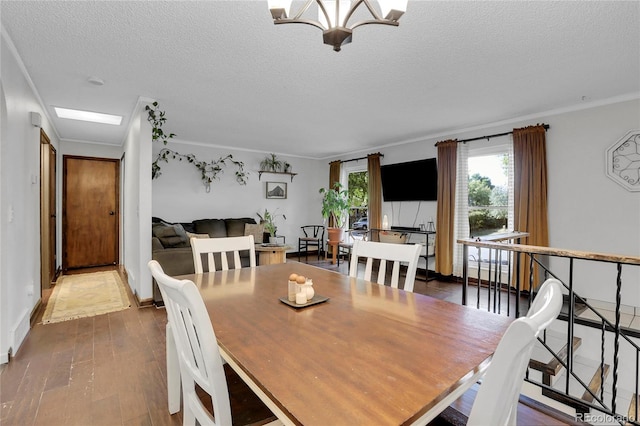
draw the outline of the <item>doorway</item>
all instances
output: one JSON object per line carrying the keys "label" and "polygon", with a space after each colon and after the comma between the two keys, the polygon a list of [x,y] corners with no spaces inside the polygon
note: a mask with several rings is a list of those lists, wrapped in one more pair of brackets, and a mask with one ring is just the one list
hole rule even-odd
{"label": "doorway", "polygon": [[63,156],[63,270],[118,264],[119,256],[119,177],[120,163],[118,159],[112,159],[72,156]]}
{"label": "doorway", "polygon": [[56,243],[56,162],[57,154],[48,137],[44,131],[40,128],[40,210],[41,232],[41,289],[47,289],[51,287],[51,283],[55,281],[56,277],[57,256]]}

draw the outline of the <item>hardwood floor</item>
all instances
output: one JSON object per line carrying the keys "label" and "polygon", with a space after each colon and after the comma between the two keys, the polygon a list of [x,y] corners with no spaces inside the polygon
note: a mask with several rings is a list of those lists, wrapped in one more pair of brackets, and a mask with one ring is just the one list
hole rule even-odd
{"label": "hardwood floor", "polygon": [[110,314],[51,324],[42,325],[39,318],[20,349],[0,373],[0,401],[2,405],[0,424],[5,425],[160,425],[182,424],[181,415],[169,416],[166,407],[165,353],[164,336],[166,317],[164,310],[152,308],[138,309],[134,303],[131,308]]}
{"label": "hardwood floor", "polygon": [[[153,307],[139,308],[134,304],[135,298],[128,294],[133,306],[126,310],[93,317],[43,325],[41,321],[43,308],[24,343],[11,361],[0,368],[0,425],[7,426],[45,425],[49,426],[86,425],[182,425],[182,414],[169,415],[167,408],[165,340],[166,310]],[[251,424],[272,414],[229,367],[226,372],[235,424]]]}

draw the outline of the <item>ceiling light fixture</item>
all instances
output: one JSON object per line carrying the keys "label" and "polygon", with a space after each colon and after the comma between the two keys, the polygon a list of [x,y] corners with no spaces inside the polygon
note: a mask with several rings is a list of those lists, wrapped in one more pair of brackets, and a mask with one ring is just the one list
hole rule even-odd
{"label": "ceiling light fixture", "polygon": [[121,124],[123,117],[121,116],[101,113],[79,110],[70,109],[58,107],[54,107],[55,112],[59,118],[71,119],[76,120],[86,121],[104,124],[117,125]]}
{"label": "ceiling light fixture", "polygon": [[104,84],[104,80],[98,77],[94,76],[91,76],[86,80],[90,83],[97,86],[103,86]]}
{"label": "ceiling light fixture", "polygon": [[[340,51],[342,45],[350,43],[352,39],[352,31],[359,26],[369,24],[378,24],[398,26],[398,20],[406,10],[408,0],[378,0],[380,7],[380,12],[375,8],[370,0],[341,0],[337,1],[307,0],[293,17],[289,19],[292,0],[268,0],[268,5],[274,20],[274,24],[297,23],[311,25],[322,29],[324,43],[333,46],[334,51]],[[349,25],[350,20],[358,8],[363,3],[372,18],[368,18]],[[318,20],[303,17],[313,3],[317,3],[318,15]]]}

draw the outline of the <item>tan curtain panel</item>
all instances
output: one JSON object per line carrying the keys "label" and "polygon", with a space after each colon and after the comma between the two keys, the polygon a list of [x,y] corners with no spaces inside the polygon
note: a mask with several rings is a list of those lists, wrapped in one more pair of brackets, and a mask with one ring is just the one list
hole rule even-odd
{"label": "tan curtain panel", "polygon": [[381,174],[380,169],[380,162],[381,154],[379,153],[367,155],[368,165],[368,221],[370,229],[380,229],[382,224],[381,214],[382,200]]}
{"label": "tan curtain panel", "polygon": [[[530,236],[522,240],[523,244],[548,247],[547,184],[546,144],[546,133],[543,125],[537,125],[513,130],[514,172],[514,228],[519,231],[528,232]],[[519,270],[514,277],[519,277],[520,286],[521,290],[529,290],[530,286],[530,263],[528,257],[522,256]],[[536,287],[540,279],[539,268],[534,267],[533,282]]]}
{"label": "tan curtain panel", "polygon": [[[337,160],[329,163],[330,168],[329,169],[329,189],[334,189],[335,183],[340,183],[341,168],[342,162],[339,160]],[[329,218],[328,224],[329,228],[334,226],[332,218]]]}
{"label": "tan curtain panel", "polygon": [[437,143],[438,178],[437,201],[436,236],[435,249],[435,271],[445,276],[450,276],[453,272],[454,227],[455,196],[457,163],[457,140],[449,140]]}

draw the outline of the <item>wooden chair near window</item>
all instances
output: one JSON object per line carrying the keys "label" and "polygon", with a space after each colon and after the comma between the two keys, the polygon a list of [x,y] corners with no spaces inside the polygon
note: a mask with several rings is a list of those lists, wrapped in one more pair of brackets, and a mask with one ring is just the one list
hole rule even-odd
{"label": "wooden chair near window", "polygon": [[509,327],[503,336],[494,354],[477,394],[470,413],[467,425],[516,425],[517,410],[519,397],[525,374],[537,336],[559,315],[563,303],[562,284],[556,279],[548,279],[540,288],[526,316],[516,319]]}
{"label": "wooden chair near window", "polygon": [[[151,260],[148,266],[162,293],[167,312],[168,322],[175,342],[182,386],[183,410],[183,425],[195,425],[195,424],[211,426],[232,424],[232,412],[227,381],[215,334],[208,312],[197,287],[192,281],[175,279],[166,275],[157,261]],[[208,394],[211,398],[213,414],[208,410],[198,394],[198,387]],[[276,420],[272,425],[283,424]],[[271,414],[270,421],[276,418]]]}
{"label": "wooden chair near window", "polygon": [[400,279],[400,263],[406,263],[407,267],[403,287],[405,291],[413,291],[416,272],[419,257],[422,247],[418,244],[404,244],[384,243],[360,240],[356,240],[353,246],[350,263],[349,276],[354,277],[358,277],[358,266],[360,257],[366,259],[364,279],[372,282],[372,273],[374,260],[379,262],[377,279],[376,282],[384,285],[387,280],[387,262],[392,262],[392,268],[390,284],[392,288],[398,288]]}
{"label": "wooden chair near window", "polygon": [[248,251],[249,255],[249,266],[252,267],[256,266],[255,246],[253,235],[248,236],[216,238],[191,238],[191,244],[194,261],[194,265],[195,273],[203,273],[203,255],[206,255],[207,261],[208,271],[238,269],[242,267],[240,255],[240,251]]}
{"label": "wooden chair near window", "polygon": [[310,248],[317,251],[318,259],[319,261],[321,259],[321,255],[324,250],[324,237],[325,229],[323,225],[306,225],[301,227],[304,237],[299,237],[298,248],[298,261],[302,260],[301,259],[302,250],[304,249],[305,257],[305,261],[308,261],[308,254]]}

